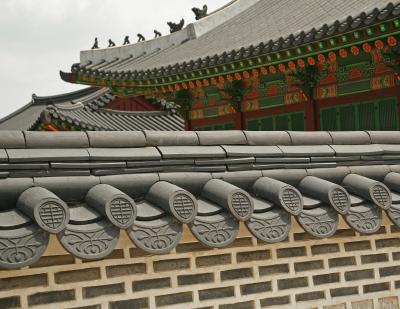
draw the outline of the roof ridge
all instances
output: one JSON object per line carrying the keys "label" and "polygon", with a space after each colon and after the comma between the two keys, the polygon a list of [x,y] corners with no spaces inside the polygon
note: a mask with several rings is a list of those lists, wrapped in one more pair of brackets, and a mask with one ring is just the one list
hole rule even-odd
{"label": "roof ridge", "polygon": [[[214,56],[210,54],[201,57],[197,59],[194,55],[191,60],[178,59],[170,64],[167,63],[162,66],[153,65],[139,69],[131,68],[124,71],[124,77],[131,79],[143,79],[164,76],[182,71],[186,72],[192,71],[194,67],[198,66],[202,68],[207,68],[212,64],[217,62],[218,64],[227,63],[238,59],[237,51],[240,50],[240,58],[252,58],[258,55],[271,53],[271,51],[275,52],[288,48],[293,45],[296,46],[316,41],[317,37],[334,35],[343,32],[338,30],[341,26],[340,21],[346,17],[341,17],[330,23],[327,28],[326,23],[305,31],[303,28],[301,32],[293,32],[289,35],[283,35],[278,38],[272,39],[268,41],[258,41],[245,47],[228,49],[222,52],[216,52]],[[387,19],[394,18],[400,13],[400,1],[385,1],[382,3],[374,4],[374,9],[371,10],[364,7],[364,11],[352,14],[351,21],[357,21],[357,28],[367,26],[366,22],[370,25],[375,23],[380,19],[379,14],[382,14],[383,18]],[[109,69],[111,78],[116,78],[120,73]],[[80,68],[84,73],[97,75],[95,72],[84,68]],[[345,21],[342,28],[346,30],[350,23]],[[71,72],[76,74],[77,68],[71,69]],[[368,13],[369,15],[363,18]],[[91,60],[96,61],[96,59]]]}
{"label": "roof ridge", "polygon": [[81,97],[86,94],[90,94],[95,92],[99,89],[95,87],[88,87],[74,91],[62,94],[53,95],[45,96],[37,96],[36,94],[32,94],[32,100],[33,104],[49,104],[72,100],[78,97]]}
{"label": "roof ridge", "polygon": [[165,115],[170,114],[168,110],[152,111],[127,111],[117,110],[106,108],[101,108],[98,110],[102,112],[111,113],[125,115],[147,116]]}
{"label": "roof ridge", "polygon": [[[174,45],[179,45],[189,40],[193,40],[201,36],[229,20],[233,18],[239,13],[244,11],[256,3],[264,0],[234,0],[215,10],[205,17],[199,20],[191,22],[184,28],[178,31],[157,38],[125,45],[113,47],[108,47],[93,49],[82,50],[80,53],[80,64],[91,62],[88,66],[96,66],[101,64],[99,60],[104,60],[108,62],[114,61],[116,57],[124,59],[130,54],[136,57],[144,51],[150,52],[158,48],[162,50]],[[114,52],[118,49],[118,53]]]}

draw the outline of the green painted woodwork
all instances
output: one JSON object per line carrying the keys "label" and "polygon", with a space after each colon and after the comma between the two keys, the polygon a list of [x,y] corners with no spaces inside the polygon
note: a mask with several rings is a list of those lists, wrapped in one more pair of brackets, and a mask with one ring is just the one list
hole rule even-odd
{"label": "green painted woodwork", "polygon": [[282,94],[281,96],[268,97],[264,97],[259,100],[259,108],[262,109],[263,109],[275,106],[282,105],[285,103],[285,98]]}
{"label": "green painted woodwork", "polygon": [[369,91],[371,88],[371,81],[368,79],[364,80],[362,80],[340,84],[338,84],[337,89],[337,95],[340,96],[348,95],[363,92]]}
{"label": "green painted woodwork", "polygon": [[204,111],[204,117],[206,118],[219,116],[218,111],[218,107],[213,107],[209,108],[205,108]]}
{"label": "green painted woodwork", "polygon": [[195,127],[194,130],[200,131],[204,131],[223,130],[231,130],[235,128],[235,123],[231,122],[227,122],[227,123],[218,124],[203,126]]}
{"label": "green painted woodwork", "polygon": [[293,113],[289,113],[276,115],[272,115],[264,117],[260,117],[248,120],[247,123],[247,130],[256,131],[264,130],[267,131],[279,131],[284,130],[301,131],[305,130],[305,112],[295,112]]}
{"label": "green painted woodwork", "polygon": [[216,86],[212,85],[213,86],[204,87],[204,91],[205,97],[207,100],[211,100],[212,99],[218,101],[222,100],[221,99],[221,95],[220,92]]}
{"label": "green painted woodwork", "polygon": [[364,130],[399,130],[398,115],[398,103],[396,97],[392,97],[373,101],[360,102],[351,104],[325,108],[321,109],[321,130],[341,131]]}

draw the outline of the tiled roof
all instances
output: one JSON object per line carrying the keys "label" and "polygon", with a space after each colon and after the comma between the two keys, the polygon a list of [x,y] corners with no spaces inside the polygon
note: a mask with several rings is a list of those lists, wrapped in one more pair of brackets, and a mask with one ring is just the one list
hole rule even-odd
{"label": "tiled roof", "polygon": [[41,120],[51,123],[54,120],[61,120],[85,130],[96,130],[109,131],[118,130],[122,131],[127,130],[184,130],[184,121],[176,113],[172,105],[163,111],[149,112],[132,112],[118,111],[105,108],[108,103],[112,102],[115,98],[109,89],[87,88],[79,91],[62,95],[45,97],[37,97],[34,94],[30,103],[0,121],[0,130],[31,130]]}
{"label": "tiled roof", "polygon": [[[271,52],[282,50],[341,34],[359,28],[366,27],[386,19],[392,18],[400,14],[400,3],[396,2],[369,0],[301,0],[297,1],[285,0],[237,0],[222,10],[195,23],[180,31],[169,36],[137,44],[105,49],[82,51],[80,63],[74,64],[71,69],[72,73],[88,74],[100,78],[142,79],[165,76],[182,72],[189,72],[196,69],[212,67],[216,65],[253,57]],[[70,82],[70,75],[63,73],[61,77]],[[219,24],[218,19],[227,20]]]}
{"label": "tiled roof", "polygon": [[[16,268],[32,264],[45,250],[50,233],[55,234],[66,250],[79,258],[89,260],[103,258],[110,254],[118,241],[120,229],[126,229],[135,246],[154,254],[166,253],[176,247],[182,235],[183,224],[187,224],[194,236],[206,246],[220,248],[233,242],[242,223],[258,240],[270,243],[286,240],[292,220],[296,220],[306,232],[317,238],[326,238],[335,234],[340,216],[356,231],[362,233],[375,233],[381,225],[383,210],[396,226],[400,226],[400,132],[255,132],[249,131],[181,132],[144,131],[118,132],[37,132],[3,131],[0,135],[0,244],[0,268]],[[24,255],[13,255],[15,244],[19,243]]]}
{"label": "tiled roof", "polygon": [[92,94],[99,90],[93,87],[89,87],[81,90],[76,91],[59,95],[51,96],[38,96],[33,93],[31,101],[27,104],[4,118],[0,119],[0,130],[29,130],[35,126],[39,120],[41,114],[46,107],[53,104],[61,104],[73,101],[78,99],[82,99]]}

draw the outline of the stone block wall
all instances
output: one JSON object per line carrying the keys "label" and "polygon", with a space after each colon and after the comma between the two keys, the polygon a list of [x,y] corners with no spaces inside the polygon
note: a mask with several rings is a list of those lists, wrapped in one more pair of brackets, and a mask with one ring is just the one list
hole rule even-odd
{"label": "stone block wall", "polygon": [[239,237],[230,247],[222,249],[208,249],[199,244],[187,229],[184,233],[184,240],[173,253],[158,256],[146,254],[135,247],[124,233],[121,237],[117,249],[105,260],[94,262],[84,262],[67,254],[56,239],[52,239],[45,255],[33,266],[18,270],[0,270],[0,308],[39,308],[132,309],[147,308],[246,309],[275,308],[362,309],[398,309],[400,292],[400,231],[385,217],[380,231],[373,235],[361,235],[353,231],[341,220],[339,231],[332,238],[320,240],[306,234],[294,221],[288,240],[274,245],[257,242],[242,226]]}

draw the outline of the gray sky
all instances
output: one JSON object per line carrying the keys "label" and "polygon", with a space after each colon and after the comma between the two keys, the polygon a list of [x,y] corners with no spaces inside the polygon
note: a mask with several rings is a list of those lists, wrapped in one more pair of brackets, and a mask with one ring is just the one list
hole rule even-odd
{"label": "gray sky", "polygon": [[1,70],[0,79],[1,98],[0,103],[0,118],[4,117],[30,101],[32,93],[42,96],[56,94],[76,90],[82,87],[64,82],[59,78],[59,70],[70,71],[71,64],[79,61],[79,51],[92,47],[94,37],[98,37],[100,46],[105,46],[108,38],[112,38],[117,45],[121,44],[125,35],[130,35],[131,41],[135,40],[138,32],[149,38],[153,36],[153,30],[156,29],[165,34],[169,32],[166,22],[171,21],[177,22],[183,17],[187,23],[194,21],[194,15],[191,11],[192,6],[201,7],[206,3],[211,11],[229,2],[231,0],[0,0],[0,66]]}

